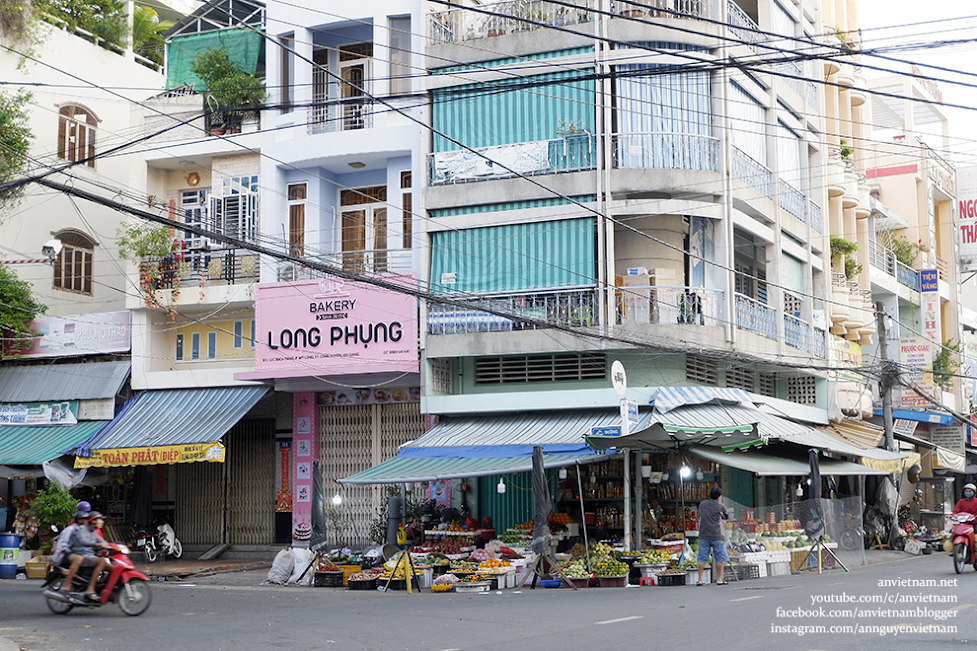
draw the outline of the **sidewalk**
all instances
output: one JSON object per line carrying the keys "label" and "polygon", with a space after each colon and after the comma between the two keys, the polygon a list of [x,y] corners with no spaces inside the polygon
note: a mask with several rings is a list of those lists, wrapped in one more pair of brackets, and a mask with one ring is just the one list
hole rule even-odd
{"label": "sidewalk", "polygon": [[136,563],[136,569],[145,574],[152,580],[182,580],[187,578],[229,573],[252,572],[260,573],[264,577],[271,565],[271,560],[241,559],[217,559],[205,561],[186,559],[175,559],[150,563]]}

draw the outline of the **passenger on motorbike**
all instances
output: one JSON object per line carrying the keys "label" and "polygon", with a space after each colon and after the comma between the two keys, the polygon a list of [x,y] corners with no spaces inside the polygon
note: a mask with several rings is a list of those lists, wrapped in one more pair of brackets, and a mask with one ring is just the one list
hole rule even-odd
{"label": "passenger on motorbike", "polygon": [[98,531],[104,521],[102,514],[93,510],[88,516],[87,523],[79,527],[70,540],[69,569],[63,583],[63,590],[70,591],[73,579],[81,567],[92,567],[92,573],[89,583],[85,591],[85,598],[93,600],[99,599],[95,592],[95,587],[98,579],[107,564],[105,559],[96,555],[94,550],[109,547],[102,539]]}
{"label": "passenger on motorbike", "polygon": [[84,501],[79,501],[76,507],[76,511],[72,517],[72,522],[59,534],[55,540],[52,556],[52,561],[54,565],[61,565],[70,552],[71,539],[78,528],[87,522],[91,508],[90,502]]}

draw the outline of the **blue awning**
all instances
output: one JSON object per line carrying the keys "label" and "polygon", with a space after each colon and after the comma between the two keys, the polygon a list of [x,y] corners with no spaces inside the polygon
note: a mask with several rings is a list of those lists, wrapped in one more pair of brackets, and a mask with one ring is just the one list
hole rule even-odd
{"label": "blue awning", "polygon": [[38,465],[62,456],[64,449],[79,445],[88,439],[109,421],[82,421],[72,425],[16,426],[6,425],[0,427],[0,465]]}
{"label": "blue awning", "polygon": [[70,455],[92,457],[92,450],[139,447],[149,447],[195,443],[210,443],[218,440],[248,412],[269,391],[268,387],[237,387],[225,388],[144,391],[128,401],[115,419],[89,439],[65,451]]}
{"label": "blue awning", "polygon": [[[929,423],[943,425],[953,425],[955,419],[952,415],[939,412],[910,410],[904,409],[893,409],[893,419],[902,419],[925,423]],[[882,409],[876,409],[874,413],[877,416],[883,416]]]}
{"label": "blue awning", "polygon": [[658,387],[653,402],[656,411],[663,414],[673,409],[684,406],[710,404],[746,404],[753,407],[753,401],[750,393],[742,389],[718,387]]}

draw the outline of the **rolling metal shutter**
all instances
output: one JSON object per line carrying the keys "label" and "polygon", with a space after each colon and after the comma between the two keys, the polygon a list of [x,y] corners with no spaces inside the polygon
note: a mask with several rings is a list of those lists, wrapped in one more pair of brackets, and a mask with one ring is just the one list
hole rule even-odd
{"label": "rolling metal shutter", "polygon": [[275,480],[276,462],[275,431],[274,420],[250,420],[239,422],[225,437],[227,448],[228,521],[227,526],[227,542],[235,544],[263,545],[274,543],[274,529],[276,490]]}

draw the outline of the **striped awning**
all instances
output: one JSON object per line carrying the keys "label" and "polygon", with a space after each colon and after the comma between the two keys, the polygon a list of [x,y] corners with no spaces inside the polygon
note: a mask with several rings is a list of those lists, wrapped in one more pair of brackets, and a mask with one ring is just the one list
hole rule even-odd
{"label": "striped awning", "polygon": [[7,466],[26,465],[38,465],[57,458],[63,455],[63,450],[79,445],[88,439],[109,421],[81,421],[74,425],[12,426],[7,425],[0,427],[0,464]]}
{"label": "striped awning", "polygon": [[0,366],[0,403],[39,402],[104,399],[115,397],[130,375],[131,365],[129,361],[58,364],[36,364],[21,366]]}
{"label": "striped awning", "polygon": [[907,452],[889,453],[893,455],[898,454],[898,458],[878,458],[879,446],[884,436],[884,429],[866,421],[856,420],[832,421],[828,426],[816,428],[827,435],[845,442],[863,451],[859,456],[861,465],[890,473],[898,473],[919,462],[920,454],[913,452]]}
{"label": "striped awning", "polygon": [[81,443],[67,449],[66,453],[82,457],[92,457],[94,450],[158,447],[216,442],[249,411],[269,391],[268,387],[249,387],[144,391],[127,402],[116,418],[100,431]]}
{"label": "striped awning", "polygon": [[694,405],[715,404],[725,404],[734,405],[741,404],[752,405],[752,397],[746,390],[734,388],[710,387],[661,387],[656,390],[654,405],[656,411],[663,414],[679,407]]}
{"label": "striped awning", "polygon": [[[747,471],[759,476],[806,476],[810,474],[810,464],[804,460],[783,457],[768,453],[764,450],[756,450],[725,452],[713,447],[698,447],[688,450],[691,454],[712,462]],[[821,458],[819,462],[821,475],[850,476],[875,475],[887,475],[886,471],[872,468],[862,465],[829,458]]]}

